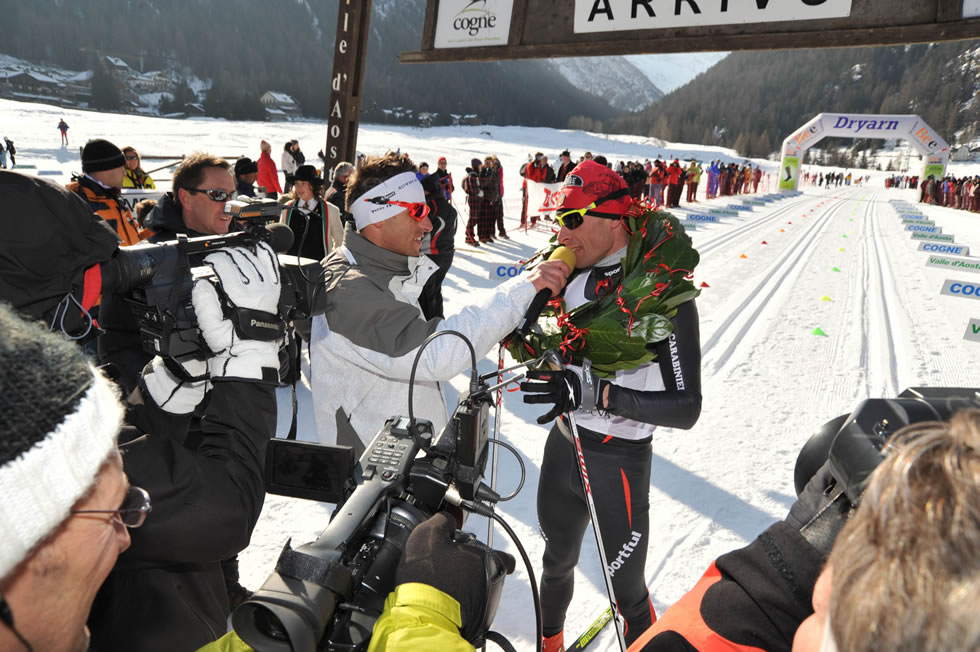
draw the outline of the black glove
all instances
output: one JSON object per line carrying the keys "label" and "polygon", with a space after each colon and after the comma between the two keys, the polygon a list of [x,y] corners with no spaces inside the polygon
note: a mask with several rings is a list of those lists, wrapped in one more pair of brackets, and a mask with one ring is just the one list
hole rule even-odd
{"label": "black glove", "polygon": [[833,475],[828,460],[818,470],[807,484],[791,508],[786,520],[788,524],[799,531],[807,541],[826,558],[829,554],[837,535],[846,522],[853,508],[844,491]]}
{"label": "black glove", "polygon": [[528,404],[547,403],[554,403],[554,407],[547,413],[537,418],[537,423],[544,424],[555,419],[561,414],[582,408],[587,411],[595,411],[599,403],[603,385],[607,382],[597,378],[591,369],[591,362],[585,359],[581,370],[572,367],[557,371],[543,370],[535,370],[527,372],[527,381],[521,383],[520,389],[531,394],[523,397],[523,401]]}
{"label": "black glove", "polygon": [[505,552],[494,550],[475,540],[471,535],[456,531],[454,518],[448,512],[439,512],[417,527],[408,538],[402,559],[396,571],[396,584],[419,583],[431,586],[456,599],[460,605],[463,637],[472,642],[481,638],[489,628],[496,611],[505,575],[514,571],[515,559]]}

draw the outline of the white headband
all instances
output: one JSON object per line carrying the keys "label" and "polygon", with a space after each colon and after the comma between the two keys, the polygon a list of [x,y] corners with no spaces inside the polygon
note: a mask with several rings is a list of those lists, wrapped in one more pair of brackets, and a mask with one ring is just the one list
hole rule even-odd
{"label": "white headband", "polygon": [[38,543],[56,529],[68,516],[71,508],[93,485],[99,469],[115,448],[123,416],[123,410],[114,387],[101,373],[90,367],[94,380],[72,412],[52,431],[18,457],[0,467],[0,533],[0,578],[5,577],[25,558]]}
{"label": "white headband", "polygon": [[350,208],[358,231],[369,225],[386,220],[404,211],[405,208],[392,204],[374,203],[368,200],[378,198],[391,199],[408,203],[425,203],[425,196],[424,191],[414,172],[403,172],[370,189],[351,203]]}
{"label": "white headband", "polygon": [[831,619],[829,611],[830,607],[828,605],[828,612],[825,624],[820,652],[839,652],[834,639],[831,626]]}

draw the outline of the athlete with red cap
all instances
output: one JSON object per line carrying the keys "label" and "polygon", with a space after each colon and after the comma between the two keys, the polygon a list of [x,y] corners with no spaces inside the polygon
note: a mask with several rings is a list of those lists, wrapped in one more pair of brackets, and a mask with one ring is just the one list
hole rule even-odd
{"label": "athlete with red cap", "polygon": [[[528,403],[555,403],[555,407],[537,421],[544,424],[558,416],[548,436],[541,467],[537,499],[539,525],[546,541],[541,582],[544,648],[548,652],[563,650],[564,615],[572,597],[575,569],[589,518],[568,421],[561,413],[574,412],[618,609],[626,623],[626,642],[634,640],[657,619],[646,587],[645,564],[649,530],[649,490],[652,454],[652,434],[657,425],[688,430],[700,415],[700,349],[697,311],[693,299],[681,304],[672,320],[673,332],[663,340],[646,346],[657,354],[653,361],[600,380],[585,359],[581,365],[568,365],[564,371],[532,371],[521,387]],[[624,220],[633,205],[623,178],[599,163],[584,161],[566,176],[556,217],[561,225],[557,241],[576,253],[576,267],[563,293],[566,311],[616,292],[623,281],[623,262],[631,237]]]}

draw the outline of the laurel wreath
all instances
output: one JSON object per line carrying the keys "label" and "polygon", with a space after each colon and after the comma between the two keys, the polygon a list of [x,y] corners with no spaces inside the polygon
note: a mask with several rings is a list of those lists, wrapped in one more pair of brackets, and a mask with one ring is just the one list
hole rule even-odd
{"label": "laurel wreath", "polygon": [[[699,295],[691,279],[700,257],[683,227],[672,214],[647,209],[643,214],[624,217],[624,222],[631,234],[619,286],[601,298],[568,311],[562,298],[550,301],[528,335],[520,339],[513,333],[505,345],[518,363],[533,360],[549,349],[558,349],[566,361],[579,366],[586,357],[592,362],[594,372],[601,377],[612,377],[617,371],[634,369],[656,359],[652,345],[669,337],[677,307]],[[526,266],[529,270],[547,258],[558,245],[555,236],[551,243],[528,261]]]}

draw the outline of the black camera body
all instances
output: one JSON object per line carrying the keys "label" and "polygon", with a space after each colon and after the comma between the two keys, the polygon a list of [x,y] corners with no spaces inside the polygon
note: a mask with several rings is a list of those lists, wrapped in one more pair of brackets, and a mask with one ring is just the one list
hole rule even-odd
{"label": "black camera body", "polygon": [[839,416],[829,421],[816,432],[805,445],[798,456],[795,471],[795,483],[798,496],[822,464],[829,460],[831,472],[851,505],[857,505],[871,475],[885,457],[888,441],[897,430],[911,424],[928,421],[948,421],[958,409],[980,408],[980,388],[907,388],[895,398],[863,400],[851,413]]}
{"label": "black camera body", "polygon": [[[328,649],[367,650],[374,624],[383,610],[385,598],[395,587],[395,571],[413,529],[441,509],[453,509],[468,497],[496,498],[481,482],[487,461],[489,392],[480,392],[463,398],[452,418],[433,445],[432,425],[429,421],[390,417],[354,467],[350,448],[272,439],[267,456],[267,489],[280,494],[338,502],[330,523],[317,540],[294,549],[287,543],[271,576],[232,616],[233,628],[244,641],[256,649],[290,651]],[[484,634],[495,612],[501,583],[490,597]],[[463,511],[456,511],[458,527],[463,524]],[[321,476],[327,470],[335,476],[327,480]],[[424,445],[428,453],[417,458]]]}
{"label": "black camera body", "polygon": [[[225,212],[233,215],[244,230],[219,236],[188,237],[182,234],[173,241],[154,244],[143,244],[120,249],[114,258],[114,291],[128,302],[138,321],[140,342],[144,350],[155,355],[177,358],[203,357],[203,344],[200,340],[191,298],[193,283],[202,278],[210,278],[216,283],[213,272],[203,261],[204,257],[222,248],[235,247],[254,247],[260,242],[269,243],[275,251],[286,251],[292,243],[292,234],[287,226],[266,224],[278,219],[281,208],[277,202],[268,200],[226,202]],[[286,321],[310,318],[325,311],[325,293],[320,282],[322,271],[319,262],[280,254],[279,261],[281,280],[281,295],[276,315],[238,309],[226,312],[243,338],[270,341],[281,337]]]}

